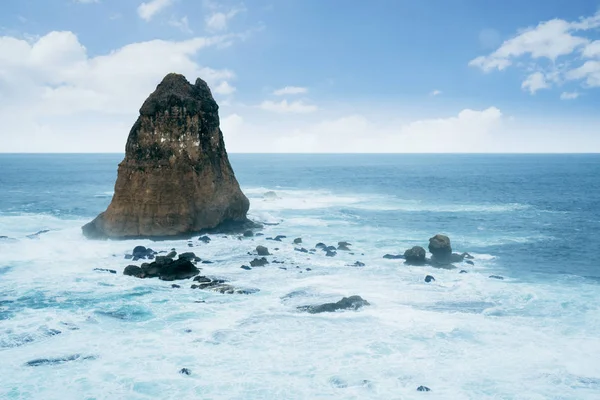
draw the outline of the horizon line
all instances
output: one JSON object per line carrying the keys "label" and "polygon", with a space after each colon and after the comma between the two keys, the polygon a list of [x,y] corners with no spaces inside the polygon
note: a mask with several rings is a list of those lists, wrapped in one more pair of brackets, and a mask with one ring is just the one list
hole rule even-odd
{"label": "horizon line", "polygon": [[[600,152],[345,152],[329,153],[289,152],[280,152],[276,153],[272,152],[267,153],[251,152],[227,152],[228,155],[315,155],[600,155]],[[5,155],[124,155],[125,152],[0,152],[0,156]]]}

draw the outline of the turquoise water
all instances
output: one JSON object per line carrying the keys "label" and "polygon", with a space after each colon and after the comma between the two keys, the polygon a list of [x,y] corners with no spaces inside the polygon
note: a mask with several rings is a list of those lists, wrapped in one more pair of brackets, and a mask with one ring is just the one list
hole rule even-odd
{"label": "turquoise water", "polygon": [[[28,399],[203,398],[260,399],[350,398],[531,399],[595,399],[600,397],[600,292],[599,236],[600,220],[600,155],[229,155],[239,182],[251,201],[250,218],[279,225],[266,226],[265,236],[288,235],[284,242],[214,236],[210,244],[194,243],[193,252],[216,263],[204,266],[203,274],[222,277],[239,286],[260,288],[260,292],[249,296],[223,295],[188,289],[189,282],[174,290],[168,282],[123,277],[120,273],[129,262],[122,257],[139,243],[160,250],[188,251],[187,240],[153,243],[146,241],[97,242],[84,240],[79,227],[105,209],[110,201],[120,155],[0,155],[0,237],[0,284],[0,398]],[[427,239],[438,232],[450,235],[455,250],[473,253],[475,265],[461,264],[468,274],[425,267],[407,267],[397,260],[383,260],[385,253],[401,253],[413,244],[426,247]],[[297,313],[295,306],[332,301],[357,293],[372,303],[361,311],[319,315]],[[340,251],[334,258],[295,252],[291,240],[302,236],[305,247],[347,240],[353,244],[354,256]],[[266,244],[287,267],[284,271],[275,265],[243,271],[256,244]],[[61,364],[28,366],[30,360],[64,358],[76,354],[82,357]],[[97,272],[93,268],[108,268],[120,271],[116,275]],[[433,389],[427,394],[415,391],[421,384]],[[429,273],[437,279],[428,285],[422,279]],[[362,268],[347,267],[357,260],[367,264]],[[184,366],[193,372],[188,376],[177,373]],[[48,229],[47,233],[28,239],[31,234]],[[493,274],[505,277],[502,281],[487,278]],[[263,196],[270,190],[278,197]]]}

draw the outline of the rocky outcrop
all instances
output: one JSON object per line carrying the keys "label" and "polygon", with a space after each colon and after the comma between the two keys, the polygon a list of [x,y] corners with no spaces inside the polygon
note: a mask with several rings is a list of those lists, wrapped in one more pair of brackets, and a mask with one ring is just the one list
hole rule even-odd
{"label": "rocky outcrop", "polygon": [[434,258],[441,260],[448,259],[452,253],[452,249],[449,237],[441,234],[438,234],[433,237],[429,239],[429,244],[428,248]]}
{"label": "rocky outcrop", "polygon": [[415,246],[410,249],[406,250],[404,254],[405,263],[411,265],[423,265],[426,260],[426,253],[425,249],[419,246]]}
{"label": "rocky outcrop", "polygon": [[[191,258],[187,256],[174,260],[165,256],[158,256],[154,262],[150,263],[145,263],[140,266],[130,265],[125,268],[123,272],[124,275],[133,276],[139,278],[153,278],[157,277],[162,280],[169,281],[187,279],[198,275],[199,270],[190,259]],[[186,253],[190,254],[194,253]]]}
{"label": "rocky outcrop", "polygon": [[248,228],[247,212],[250,202],[240,189],[228,158],[219,124],[218,107],[207,84],[201,78],[191,85],[183,75],[168,74],[141,107],[139,116],[129,134],[124,161],[119,164],[114,196],[106,211],[82,228],[84,235],[90,238],[170,237],[218,228],[223,225],[230,229],[232,225],[239,225],[242,232]]}

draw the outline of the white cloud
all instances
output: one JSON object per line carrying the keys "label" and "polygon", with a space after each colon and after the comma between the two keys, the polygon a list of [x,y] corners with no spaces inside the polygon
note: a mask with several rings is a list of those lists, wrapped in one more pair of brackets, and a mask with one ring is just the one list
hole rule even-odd
{"label": "white cloud", "polygon": [[[206,38],[200,37],[178,42],[159,40],[129,44],[103,55],[89,56],[86,49],[72,32],[52,32],[32,42],[11,37],[0,37],[0,118],[3,122],[3,128],[0,132],[0,151],[121,151],[130,126],[134,122],[141,104],[168,72],[180,72],[193,81],[200,76],[211,85],[233,78],[234,74],[228,70],[217,70],[198,65],[195,59],[199,51],[210,46],[217,46],[232,39],[228,36]],[[115,134],[121,139],[110,141],[108,137]],[[68,133],[78,136],[68,139]]]}
{"label": "white cloud", "polygon": [[228,27],[229,21],[239,13],[245,10],[242,8],[235,8],[227,12],[213,12],[211,15],[207,16],[205,21],[207,30],[213,32],[225,31]]}
{"label": "white cloud", "polygon": [[441,92],[443,91],[437,90],[432,90],[434,91],[430,92],[430,95],[433,96],[437,96],[443,93]]}
{"label": "white cloud", "polygon": [[529,90],[530,94],[536,94],[534,93],[541,89],[546,89],[550,87],[550,86],[546,80],[544,74],[540,72],[535,72],[527,77],[525,81],[524,80],[521,86],[523,90]]}
{"label": "white cloud", "polygon": [[98,3],[101,1],[99,0],[74,0],[74,2],[78,3],[87,4],[94,3]]}
{"label": "white cloud", "polygon": [[139,17],[145,20],[149,21],[157,14],[172,4],[174,0],[151,0],[151,1],[140,4],[137,10]]}
{"label": "white cloud", "polygon": [[567,73],[567,79],[572,80],[584,80],[586,85],[589,87],[600,87],[600,61],[587,61],[579,67],[572,70]]}
{"label": "white cloud", "polygon": [[[346,115],[331,119],[317,120],[300,127],[294,127],[297,123],[287,124],[281,121],[273,123],[261,122],[257,124],[247,120],[238,114],[233,114],[223,118],[223,130],[229,151],[238,152],[361,153],[450,152],[493,151],[494,134],[498,133],[503,124],[502,113],[495,106],[481,111],[466,109],[451,117],[427,119],[397,123],[380,122],[378,118],[372,118],[359,114]],[[270,143],[266,148],[264,143]]]}
{"label": "white cloud", "polygon": [[236,88],[230,85],[227,81],[222,81],[218,86],[217,85],[213,91],[218,94],[227,95],[234,93],[236,90]]}
{"label": "white cloud", "polygon": [[570,100],[578,98],[580,95],[580,93],[576,92],[564,92],[560,95],[560,99],[565,100]]}
{"label": "white cloud", "polygon": [[[571,66],[579,61],[579,54],[585,58],[593,58],[600,57],[600,40],[593,41],[585,35],[586,31],[600,27],[600,11],[593,16],[570,22],[560,19],[555,19],[539,23],[536,27],[531,27],[520,31],[512,38],[503,42],[499,48],[487,56],[480,56],[470,61],[468,65],[480,68],[486,72],[505,69],[513,65],[520,66],[524,65],[539,72],[531,74],[521,86],[532,94],[543,88],[550,88],[552,83],[559,83],[565,79],[574,80],[583,80],[588,87],[600,86],[600,72],[596,61],[587,61],[581,66],[575,68]],[[527,56],[531,59],[529,64],[520,62],[516,63],[516,60]]]}
{"label": "white cloud", "polygon": [[308,89],[304,87],[291,86],[287,86],[280,89],[275,90],[272,94],[279,96],[284,95],[288,95],[303,94],[308,92]]}
{"label": "white cloud", "polygon": [[586,46],[583,50],[582,54],[584,57],[591,58],[595,58],[600,57],[600,40],[596,40],[586,45]]}
{"label": "white cloud", "polygon": [[298,101],[288,102],[287,100],[283,100],[279,102],[269,101],[268,100],[263,102],[258,106],[262,109],[268,111],[280,113],[309,113],[317,111],[318,107],[314,105],[308,104],[302,101]]}
{"label": "white cloud", "polygon": [[180,29],[181,31],[185,33],[191,34],[194,32],[190,29],[189,24],[188,18],[189,17],[185,16],[180,19],[175,19],[177,18],[172,17],[169,22],[170,25]]}

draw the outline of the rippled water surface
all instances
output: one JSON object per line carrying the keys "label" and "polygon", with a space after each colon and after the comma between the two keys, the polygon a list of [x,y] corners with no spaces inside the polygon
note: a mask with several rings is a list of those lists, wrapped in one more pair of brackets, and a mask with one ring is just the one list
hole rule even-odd
{"label": "rippled water surface", "polygon": [[[600,247],[600,155],[240,155],[229,156],[244,191],[251,200],[250,218],[267,223],[263,237],[242,239],[213,235],[210,243],[179,241],[87,241],[79,229],[110,203],[120,155],[0,155],[0,237],[0,306],[0,399],[317,399],[322,398],[361,399],[600,399],[600,266],[596,257]],[[261,289],[257,294],[231,296],[189,288],[191,281],[178,282],[182,288],[171,288],[171,282],[124,277],[120,272],[131,262],[123,258],[138,244],[161,250],[192,251],[213,264],[202,264],[202,274],[229,280],[235,286]],[[454,249],[474,254],[474,265],[462,263],[456,271],[403,265],[402,260],[383,260],[384,253],[397,254],[414,245],[425,246],[435,232],[450,235]],[[334,301],[350,295],[360,295],[371,303],[359,311],[313,314],[299,312],[296,307]],[[297,236],[308,250],[318,243],[351,242],[352,253],[340,251],[336,257],[294,251]],[[269,247],[272,260],[284,261],[248,271],[241,269],[258,243]],[[266,237],[286,234],[282,242],[266,241]],[[428,394],[415,390],[422,385],[432,389]],[[436,282],[424,283],[425,275],[434,275]],[[94,268],[114,269],[119,273],[98,272]],[[505,280],[489,279],[490,275],[501,275]],[[349,267],[359,260],[365,267]],[[178,373],[188,367],[190,375]]]}

